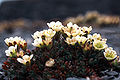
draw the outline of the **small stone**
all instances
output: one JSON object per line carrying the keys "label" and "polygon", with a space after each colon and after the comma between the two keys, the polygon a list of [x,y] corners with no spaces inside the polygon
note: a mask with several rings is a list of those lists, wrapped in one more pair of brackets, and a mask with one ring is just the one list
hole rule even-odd
{"label": "small stone", "polygon": [[114,76],[110,76],[109,79],[110,80],[116,78]]}
{"label": "small stone", "polygon": [[80,80],[77,78],[68,78],[65,80]]}
{"label": "small stone", "polygon": [[105,76],[105,72],[103,71],[100,72],[101,76]]}
{"label": "small stone", "polygon": [[52,80],[58,80],[56,79],[49,79]]}
{"label": "small stone", "polygon": [[114,78],[114,76],[106,76],[108,75],[102,77],[101,76],[102,80],[113,80]]}
{"label": "small stone", "polygon": [[65,80],[87,80],[84,78],[76,78],[72,77],[74,78],[68,78]]}
{"label": "small stone", "polygon": [[81,78],[78,80],[87,80],[89,79]]}
{"label": "small stone", "polygon": [[109,76],[118,76],[119,75],[118,72],[114,71],[110,71],[105,73]]}
{"label": "small stone", "polygon": [[107,74],[104,74],[110,70],[104,70],[106,71],[101,71],[100,74],[101,76],[105,76]]}

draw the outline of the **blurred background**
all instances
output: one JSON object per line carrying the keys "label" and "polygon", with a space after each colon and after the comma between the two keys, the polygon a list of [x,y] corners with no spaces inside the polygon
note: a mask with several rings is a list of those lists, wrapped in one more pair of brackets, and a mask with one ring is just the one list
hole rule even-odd
{"label": "blurred background", "polygon": [[94,10],[99,12],[101,13],[113,15],[113,14],[115,15],[119,15],[120,13],[120,0],[0,0],[1,3],[0,8],[0,16],[1,14],[0,20],[11,20],[19,18],[26,18],[32,20],[42,20],[40,19],[46,20],[55,19],[53,18],[61,19],[65,19],[67,17],[75,16],[80,14],[84,14],[88,11],[94,11]]}
{"label": "blurred background", "polygon": [[36,30],[40,30],[48,28],[47,27],[46,23],[54,20],[55,21],[59,20],[60,21],[65,25],[69,22],[72,22],[77,24],[80,26],[91,26],[94,28],[93,29],[92,33],[96,32],[101,34],[103,38],[107,38],[108,40],[108,45],[113,47],[117,52],[118,54],[120,51],[120,24],[119,26],[120,20],[120,0],[0,0],[0,44],[0,57],[1,61],[0,62],[0,69],[2,63],[5,59],[5,52],[4,52],[7,48],[7,47],[4,42],[4,39],[9,37],[20,36],[26,40],[28,44],[28,48],[31,49],[35,48],[31,45],[31,44],[33,40],[31,36]]}

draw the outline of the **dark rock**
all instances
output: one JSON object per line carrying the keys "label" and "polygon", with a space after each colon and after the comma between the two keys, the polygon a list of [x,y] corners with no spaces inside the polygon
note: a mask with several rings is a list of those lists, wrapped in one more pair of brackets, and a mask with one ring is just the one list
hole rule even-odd
{"label": "dark rock", "polygon": [[79,80],[81,79],[75,78],[68,78],[65,80]]}
{"label": "dark rock", "polygon": [[110,70],[104,70],[106,71],[102,71],[100,72],[101,76],[105,76],[105,73],[109,71]]}
{"label": "dark rock", "polygon": [[118,76],[120,74],[118,72],[114,71],[110,71],[105,73],[109,76]]}
{"label": "dark rock", "polygon": [[115,78],[112,76],[106,76],[108,75],[104,76],[103,75],[102,80],[113,80]]}
{"label": "dark rock", "polygon": [[110,76],[109,79],[110,80],[115,79],[115,77],[114,76]]}
{"label": "dark rock", "polygon": [[72,77],[74,78],[68,78],[65,80],[87,80],[84,78],[76,78]]}
{"label": "dark rock", "polygon": [[52,80],[58,80],[56,79],[49,79]]}

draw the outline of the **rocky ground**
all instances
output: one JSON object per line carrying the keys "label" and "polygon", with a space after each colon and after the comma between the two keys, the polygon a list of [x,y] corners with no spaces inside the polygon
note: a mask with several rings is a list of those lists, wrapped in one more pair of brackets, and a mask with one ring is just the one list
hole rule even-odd
{"label": "rocky ground", "polygon": [[[13,31],[9,33],[9,29],[8,31],[4,30],[5,31],[0,32],[0,40],[1,38],[0,43],[0,69],[2,65],[2,63],[6,58],[5,51],[7,48],[7,47],[4,42],[4,39],[8,37],[13,36],[13,37],[16,36],[20,36],[26,40],[28,44],[28,48],[31,49],[35,48],[30,44],[34,41],[33,40],[31,36],[31,34],[32,34],[36,31],[34,30],[33,30],[25,28],[24,29],[22,28],[17,28],[13,30],[11,30]],[[109,27],[95,28],[93,26],[93,30],[92,33],[96,32],[101,34],[103,38],[107,38],[108,40],[107,42],[109,46],[113,47],[117,52],[120,56],[119,52],[120,54],[120,27],[118,27],[112,26],[114,27]],[[77,80],[75,79],[69,78],[66,80]],[[114,73],[110,75],[112,75],[112,77],[109,77],[110,78],[114,78],[114,74],[113,76]],[[116,79],[114,80],[118,80],[120,79],[119,77]],[[105,75],[105,79],[107,80],[106,78],[109,78],[107,77]],[[41,28],[36,29],[39,30],[41,30]],[[81,79],[78,79],[78,80],[82,80]],[[118,72],[117,75],[119,75]],[[43,27],[46,28],[48,27]],[[83,80],[84,80],[86,79],[82,79]]]}

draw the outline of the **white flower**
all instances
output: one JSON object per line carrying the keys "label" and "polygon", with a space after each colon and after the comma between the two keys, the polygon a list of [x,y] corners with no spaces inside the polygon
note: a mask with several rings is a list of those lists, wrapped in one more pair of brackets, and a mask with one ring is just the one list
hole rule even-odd
{"label": "white flower", "polygon": [[81,32],[81,28],[80,26],[79,33],[78,35],[82,36],[86,34],[86,32],[85,34],[82,30]]}
{"label": "white flower", "polygon": [[71,37],[71,29],[67,28],[68,27],[64,27],[62,28],[65,34],[69,37]]}
{"label": "white flower", "polygon": [[31,36],[35,39],[36,39],[43,36],[44,34],[43,35],[44,31],[39,31],[41,32],[37,31]]}
{"label": "white flower", "polygon": [[23,41],[24,40],[20,37],[16,36],[17,37],[13,37],[7,38],[4,40],[7,45],[9,46],[13,46],[17,44],[18,46],[22,40]]}
{"label": "white flower", "polygon": [[85,26],[81,28],[84,33],[88,33],[88,35],[91,31],[92,29],[91,25],[89,28]]}
{"label": "white flower", "polygon": [[51,30],[53,29],[49,29],[45,31],[45,37],[50,38],[52,38],[56,33],[56,31]]}
{"label": "white flower", "polygon": [[23,51],[19,51],[21,52],[17,53],[18,58],[19,56],[23,57],[24,56],[24,52]]}
{"label": "white flower", "polygon": [[45,64],[45,66],[50,67],[52,67],[55,63],[54,59],[50,58]]}
{"label": "white flower", "polygon": [[23,48],[27,47],[27,44],[25,40],[21,40],[20,43],[20,44]]}
{"label": "white flower", "polygon": [[26,65],[27,62],[31,63],[30,62],[31,58],[32,60],[33,55],[33,54],[29,56],[27,55],[25,55],[21,58],[17,58],[17,61],[25,65]]}
{"label": "white flower", "polygon": [[84,34],[81,30],[81,29],[78,25],[74,24],[74,26],[71,22],[67,24],[67,26],[62,28],[65,34],[67,34],[68,38],[69,37],[73,36],[74,37],[78,35],[83,35]]}
{"label": "white flower", "polygon": [[112,60],[116,58],[117,56],[117,54],[115,50],[112,49],[114,48],[108,47],[110,48],[106,48],[104,54],[105,58],[108,60]]}
{"label": "white flower", "polygon": [[71,28],[73,25],[72,21],[71,23],[70,21],[67,25],[68,28]]}
{"label": "white flower", "polygon": [[82,42],[82,44],[86,44],[85,43],[87,40],[87,38],[83,36],[80,37],[79,35],[75,37],[77,38],[76,39],[80,45]]}
{"label": "white flower", "polygon": [[93,38],[94,37],[90,34],[88,34],[87,37],[87,39],[92,40]]}
{"label": "white flower", "polygon": [[44,38],[46,39],[42,41],[46,44],[45,45],[49,46],[48,45],[52,43],[52,39],[50,38]]}
{"label": "white flower", "polygon": [[20,37],[16,36],[15,38],[14,36],[14,42],[16,42],[18,44],[22,41],[20,40],[24,40]]}
{"label": "white flower", "polygon": [[42,38],[41,37],[39,38],[34,40],[34,43],[31,44],[36,47],[41,47],[43,44]]}
{"label": "white flower", "polygon": [[52,21],[53,22],[47,23],[47,24],[49,28],[51,28],[55,26],[56,26],[56,22]]}
{"label": "white flower", "polygon": [[52,30],[59,32],[57,31],[62,31],[60,30],[64,27],[61,22],[57,21],[58,22],[53,22],[53,21],[49,23],[46,24],[50,27],[48,28],[54,29]]}
{"label": "white flower", "polygon": [[13,46],[14,42],[14,38],[12,37],[8,38],[7,38],[4,40],[7,45],[10,46],[9,44],[12,44]]}
{"label": "white flower", "polygon": [[67,37],[65,41],[67,44],[75,45],[75,44],[77,41],[75,37],[72,37],[72,39],[68,37]]}
{"label": "white flower", "polygon": [[107,39],[104,38],[101,40],[107,42]]}
{"label": "white flower", "polygon": [[94,33],[92,37],[95,39],[100,40],[102,39],[100,34]]}
{"label": "white flower", "polygon": [[78,25],[74,24],[72,27],[71,34],[74,38],[75,36],[83,34],[83,32],[82,32],[80,27]]}
{"label": "white flower", "polygon": [[8,56],[13,57],[17,55],[17,45],[13,46],[11,46],[8,48],[9,49],[5,51],[7,57]]}
{"label": "white flower", "polygon": [[93,45],[95,49],[100,50],[104,49],[108,47],[105,41],[95,40],[94,39]]}

